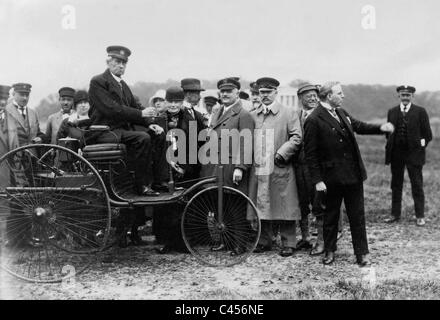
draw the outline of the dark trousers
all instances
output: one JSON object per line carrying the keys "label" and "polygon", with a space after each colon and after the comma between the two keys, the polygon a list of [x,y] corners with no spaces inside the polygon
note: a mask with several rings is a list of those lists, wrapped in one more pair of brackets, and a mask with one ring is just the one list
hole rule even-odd
{"label": "dark trousers", "polygon": [[322,210],[318,201],[315,201],[315,188],[311,182],[309,170],[306,164],[298,164],[295,168],[295,174],[297,186],[298,193],[299,203],[301,214],[300,226],[302,237],[304,240],[309,237],[309,224],[308,217],[311,212],[318,219],[322,218]]}
{"label": "dark trousers", "polygon": [[344,201],[351,231],[353,247],[355,255],[361,255],[369,253],[368,247],[365,222],[364,196],[363,189],[363,183],[361,182],[357,184],[333,186],[328,186],[326,203],[327,205],[324,215],[324,224],[323,229],[325,250],[328,252],[334,252],[337,248],[337,244],[338,224],[341,210],[340,210],[343,199]]}
{"label": "dark trousers", "polygon": [[170,204],[158,206],[154,207],[153,224],[153,231],[155,235],[157,242],[168,246],[177,251],[186,251],[186,246],[184,242],[181,230],[181,224],[182,214],[184,210],[184,205],[177,203]]}
{"label": "dark trousers", "polygon": [[134,125],[131,130],[123,129],[115,129],[109,132],[102,133],[96,140],[97,143],[121,143],[126,145],[128,154],[134,165],[135,176],[136,184],[138,188],[144,185],[149,187],[154,182],[158,183],[167,181],[168,175],[166,156],[166,137],[164,133],[158,135],[150,134],[146,127]]}
{"label": "dark trousers", "polygon": [[423,187],[423,182],[422,165],[413,165],[408,163],[404,152],[397,152],[392,156],[391,166],[392,180],[391,178],[392,200],[392,210],[391,214],[396,218],[400,218],[401,214],[402,194],[405,167],[407,168],[411,186],[414,203],[415,213],[417,218],[424,218],[424,209],[425,199]]}

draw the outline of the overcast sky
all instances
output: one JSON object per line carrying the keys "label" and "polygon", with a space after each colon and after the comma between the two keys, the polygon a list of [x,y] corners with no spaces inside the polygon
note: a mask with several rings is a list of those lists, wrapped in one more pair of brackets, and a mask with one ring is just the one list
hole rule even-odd
{"label": "overcast sky", "polygon": [[[436,0],[337,0],[331,1],[261,0],[133,0],[0,0],[0,17],[1,61],[0,84],[11,84],[18,81],[29,82],[34,86],[30,105],[35,105],[47,94],[55,92],[62,86],[87,87],[91,77],[105,70],[106,46],[117,44],[125,45],[133,51],[124,77],[130,85],[138,81],[161,81],[191,77],[214,80],[227,76],[238,76],[250,80],[263,76],[273,76],[285,84],[296,78],[307,79],[319,84],[327,80],[339,80],[346,83],[389,84],[413,84],[420,90],[440,90],[440,2]],[[376,30],[365,30],[361,23],[364,16],[361,11],[365,5],[373,5],[376,11]],[[64,5],[74,5],[76,16],[76,29],[63,29],[62,22],[67,16],[62,11]]]}

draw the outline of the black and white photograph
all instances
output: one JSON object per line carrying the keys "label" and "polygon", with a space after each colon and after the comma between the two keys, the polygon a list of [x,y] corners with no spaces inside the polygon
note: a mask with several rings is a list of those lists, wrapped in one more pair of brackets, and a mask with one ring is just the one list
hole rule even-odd
{"label": "black and white photograph", "polygon": [[270,302],[314,300],[440,300],[440,121],[440,2],[432,0],[340,0],[330,1],[270,0],[0,0],[0,300],[144,300],[173,303],[163,306],[172,318],[268,317]]}

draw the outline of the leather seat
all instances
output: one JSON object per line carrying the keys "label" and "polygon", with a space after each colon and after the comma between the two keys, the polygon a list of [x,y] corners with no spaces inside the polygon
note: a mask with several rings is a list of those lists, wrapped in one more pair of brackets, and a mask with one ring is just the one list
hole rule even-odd
{"label": "leather seat", "polygon": [[126,148],[124,144],[112,143],[105,143],[99,144],[89,145],[83,148],[83,157],[90,161],[113,161],[117,160],[124,159],[126,155]]}

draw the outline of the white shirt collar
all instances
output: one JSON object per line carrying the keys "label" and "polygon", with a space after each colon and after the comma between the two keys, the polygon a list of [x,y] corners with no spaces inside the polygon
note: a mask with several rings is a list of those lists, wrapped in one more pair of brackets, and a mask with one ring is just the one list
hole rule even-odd
{"label": "white shirt collar", "polygon": [[240,100],[241,99],[237,99],[237,101],[232,104],[228,106],[222,105],[224,106],[224,110],[223,114],[224,113],[230,109],[237,104]]}
{"label": "white shirt collar", "polygon": [[406,112],[408,112],[412,104],[410,103],[405,107],[402,102],[400,105],[400,110],[403,112],[405,109],[406,107]]}
{"label": "white shirt collar", "polygon": [[110,72],[110,73],[117,82],[120,83],[122,80],[122,78],[117,76]]}
{"label": "white shirt collar", "polygon": [[[25,114],[23,115],[27,115],[27,107],[23,107],[19,106],[17,102],[14,99],[13,103],[17,108],[18,110],[19,108],[19,112]],[[23,112],[21,111],[22,109],[23,111]]]}

